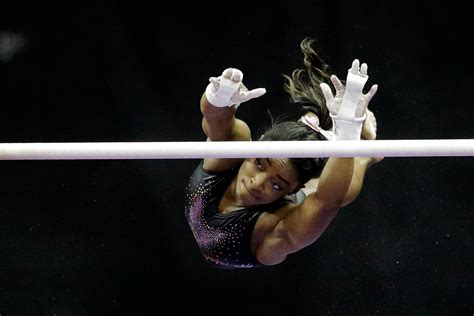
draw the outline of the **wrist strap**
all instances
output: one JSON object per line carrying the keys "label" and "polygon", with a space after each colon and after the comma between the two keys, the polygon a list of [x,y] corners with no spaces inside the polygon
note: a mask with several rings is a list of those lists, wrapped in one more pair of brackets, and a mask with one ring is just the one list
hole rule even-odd
{"label": "wrist strap", "polygon": [[353,119],[351,121],[340,119],[339,116],[335,117],[336,116],[331,115],[333,122],[333,136],[330,140],[360,140],[361,137],[362,127],[366,117],[366,113],[362,118]]}
{"label": "wrist strap", "polygon": [[240,86],[240,82],[236,82],[232,80],[226,79],[223,80],[221,75],[218,78],[219,82],[219,86],[214,94],[213,90],[212,92],[213,84],[209,83],[205,91],[206,99],[207,97],[208,102],[217,107],[228,107],[234,105],[231,101],[232,96],[238,91]]}
{"label": "wrist strap", "polygon": [[340,119],[345,120],[352,121],[355,116],[356,111],[359,99],[362,94],[363,88],[368,79],[368,76],[364,76],[364,77],[354,74],[349,70],[347,75],[346,86],[340,110],[338,116]]}

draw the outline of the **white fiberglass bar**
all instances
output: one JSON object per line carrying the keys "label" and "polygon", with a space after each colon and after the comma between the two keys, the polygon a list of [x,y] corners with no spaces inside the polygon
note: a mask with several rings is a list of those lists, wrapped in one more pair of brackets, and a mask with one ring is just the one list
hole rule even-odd
{"label": "white fiberglass bar", "polygon": [[254,157],[277,158],[291,157],[295,158],[310,157],[365,157],[372,156],[395,157],[431,157],[474,156],[474,139],[427,139],[423,140],[324,141],[249,141],[197,142],[89,142],[67,143],[0,143],[0,160],[91,160],[114,159],[189,159],[212,158],[249,158]]}

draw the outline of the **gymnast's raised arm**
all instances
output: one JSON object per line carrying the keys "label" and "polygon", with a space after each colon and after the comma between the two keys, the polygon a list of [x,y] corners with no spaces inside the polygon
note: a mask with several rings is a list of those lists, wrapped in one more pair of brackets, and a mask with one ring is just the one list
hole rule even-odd
{"label": "gymnast's raised arm", "polygon": [[[299,250],[315,242],[322,234],[333,219],[344,202],[344,198],[349,190],[354,170],[354,158],[345,158],[331,157],[323,169],[316,192],[312,193],[299,205],[289,211],[283,208],[268,217],[268,226],[273,227],[266,232],[265,237],[256,250],[256,256],[260,263],[270,265],[277,264],[285,260],[286,256]],[[359,140],[368,104],[377,91],[377,85],[373,86],[367,94],[363,94],[362,90],[367,79],[367,64],[362,64],[359,68],[359,61],[355,59],[348,73],[346,86],[345,88],[336,76],[332,76],[331,80],[335,87],[337,92],[334,97],[328,84],[322,83],[321,87],[334,125],[333,135],[330,140]]]}
{"label": "gymnast's raised arm", "polygon": [[[263,88],[258,88],[249,91],[242,83],[243,78],[243,74],[240,70],[233,68],[228,68],[218,77],[210,77],[210,82],[201,98],[200,104],[200,108],[203,115],[202,127],[209,141],[244,141],[252,139],[249,127],[244,121],[235,118],[235,113],[238,106],[242,103],[261,96],[267,91]],[[241,159],[204,159],[204,169],[212,171],[220,171],[228,169],[243,161]]]}

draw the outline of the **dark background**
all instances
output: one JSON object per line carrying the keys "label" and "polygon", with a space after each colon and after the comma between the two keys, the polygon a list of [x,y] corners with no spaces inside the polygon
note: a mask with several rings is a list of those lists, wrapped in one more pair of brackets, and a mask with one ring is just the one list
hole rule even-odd
{"label": "dark background", "polygon": [[[471,315],[474,311],[474,242],[473,157],[428,158],[388,158],[368,171],[362,193],[354,203],[343,209],[318,242],[291,256],[280,266],[254,270],[218,271],[205,264],[184,218],[184,187],[198,160],[20,161],[0,162],[0,315],[103,315],[232,314],[297,315],[364,314]],[[0,142],[204,141],[198,103],[208,79],[230,66],[242,69],[248,88],[267,87],[267,94],[240,107],[238,114],[257,136],[270,123],[270,116],[294,111],[282,89],[283,75],[302,65],[299,43],[306,35],[318,39],[320,53],[336,74],[343,78],[354,57],[369,64],[369,83],[381,85],[370,106],[378,118],[379,139],[473,138],[471,16],[472,5],[410,1],[380,1],[376,4],[341,1],[297,1],[289,3],[199,3],[195,10],[180,2],[146,4],[133,2],[119,3],[43,5],[18,2],[2,6],[0,32],[23,37],[23,43],[15,54],[5,55],[0,63]]]}

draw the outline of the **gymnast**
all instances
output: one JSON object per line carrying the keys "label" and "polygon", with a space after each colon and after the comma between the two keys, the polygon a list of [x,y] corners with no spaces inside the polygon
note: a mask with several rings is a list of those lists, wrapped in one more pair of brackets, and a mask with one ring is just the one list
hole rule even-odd
{"label": "gymnast", "polygon": [[[338,213],[340,208],[352,202],[360,193],[366,171],[371,165],[381,161],[384,157],[326,158],[322,157],[306,158],[273,158],[257,157],[250,159],[226,159],[206,158],[201,161],[191,176],[186,191],[185,216],[206,262],[218,268],[227,269],[263,267],[281,263],[290,255],[312,244],[318,239]],[[368,78],[367,64],[354,60],[344,81],[329,73],[329,66],[319,57],[314,48],[315,39],[307,37],[300,44],[304,59],[304,67],[285,76],[284,90],[289,93],[291,102],[300,107],[302,115],[295,121],[277,121],[260,137],[258,141],[306,141],[375,140],[377,127],[374,113],[367,108],[378,87],[374,84],[365,95],[363,89]],[[202,127],[208,141],[251,141],[250,127],[243,121],[235,117],[237,107],[242,103],[261,96],[267,92],[264,88],[248,90],[242,82],[244,73],[234,67],[223,70],[221,77],[211,77],[200,101],[200,109],[203,115]],[[329,83],[335,87],[334,95]]]}

